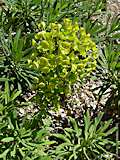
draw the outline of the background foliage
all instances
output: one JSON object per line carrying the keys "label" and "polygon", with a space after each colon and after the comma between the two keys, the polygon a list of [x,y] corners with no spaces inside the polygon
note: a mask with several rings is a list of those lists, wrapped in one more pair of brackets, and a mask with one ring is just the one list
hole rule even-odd
{"label": "background foliage", "polygon": [[[120,19],[119,14],[112,14],[107,11],[107,4],[106,0],[18,0],[7,0],[4,2],[0,0],[0,146],[0,159],[7,160],[12,160],[16,159],[21,160],[32,160],[71,159],[111,159],[118,158],[119,148],[119,138],[115,139],[115,135],[117,129],[114,125],[118,126],[119,118],[120,92],[120,52],[119,41]],[[85,82],[89,80],[91,76],[94,82],[100,80],[101,84],[91,92],[100,89],[96,97],[98,104],[96,110],[97,115],[93,113],[91,108],[85,113],[81,113],[77,120],[75,114],[68,110],[66,114],[70,116],[57,115],[57,108],[67,108],[66,101],[68,93],[71,96],[73,84],[78,83],[82,86]],[[106,95],[107,99],[106,104],[99,109],[99,101]],[[56,109],[54,119],[52,112]],[[88,106],[83,109],[87,110]],[[99,112],[101,109],[104,113]],[[112,120],[108,119],[112,116]],[[58,125],[58,128],[53,127]],[[62,131],[60,129],[62,125]]]}

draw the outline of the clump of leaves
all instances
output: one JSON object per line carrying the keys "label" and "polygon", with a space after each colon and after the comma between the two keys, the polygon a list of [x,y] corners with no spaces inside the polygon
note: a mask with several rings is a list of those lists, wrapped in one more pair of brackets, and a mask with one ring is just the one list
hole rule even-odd
{"label": "clump of leaves", "polygon": [[8,80],[6,80],[5,83],[5,90],[0,97],[0,146],[1,144],[0,153],[0,159],[7,160],[23,159],[27,160],[31,159],[32,160],[36,160],[34,159],[39,158],[42,160],[48,159],[50,160],[51,158],[45,152],[49,145],[53,144],[54,142],[48,140],[49,130],[49,124],[46,120],[45,122],[47,123],[40,128],[35,128],[35,126],[33,130],[29,124],[29,120],[26,117],[22,118],[19,115],[17,111],[19,106],[18,102],[16,101],[17,97],[21,92],[22,91],[17,91],[12,93],[12,95],[11,96],[9,91],[8,84]]}
{"label": "clump of leaves", "polygon": [[113,134],[117,129],[116,127],[110,128],[112,129],[109,128],[111,123],[112,123],[112,119],[104,122],[101,121],[103,114],[101,111],[99,114],[95,119],[91,119],[88,110],[85,116],[84,114],[84,124],[82,127],[74,118],[70,117],[69,118],[69,119],[71,126],[70,128],[65,128],[63,134],[54,134],[52,135],[56,138],[57,142],[59,142],[61,141],[61,144],[59,143],[58,144],[55,151],[53,151],[54,155],[56,155],[58,159],[71,160],[80,160],[89,159],[87,160],[94,159],[103,159],[107,157],[108,156],[109,158],[113,156],[113,154],[109,152],[107,148],[111,149],[110,148],[115,146],[117,144],[110,140],[109,135]]}
{"label": "clump of leaves", "polygon": [[113,114],[118,113],[119,103],[120,99],[119,101],[120,83],[120,52],[119,52],[115,50],[113,45],[111,44],[108,46],[104,47],[101,51],[97,60],[98,60],[97,68],[96,73],[97,71],[96,77],[100,79],[102,83],[103,84],[98,87],[93,89],[93,91],[94,91],[98,89],[100,90],[96,96],[98,99],[98,103],[99,103],[102,97],[108,95],[108,97],[105,104],[106,110],[109,110],[110,112],[110,114],[115,115]]}
{"label": "clump of leaves", "polygon": [[35,23],[41,20],[45,21],[48,25],[51,22],[60,21],[64,18],[67,17],[75,19],[75,18],[79,18],[80,23],[83,24],[84,21],[86,23],[88,19],[89,19],[95,14],[101,10],[105,8],[104,0],[95,0],[97,1],[91,0],[84,0],[86,1],[80,0],[75,0],[77,1],[71,0],[16,0],[12,1],[10,0],[6,0],[6,10],[3,10],[0,17],[1,21],[1,25],[7,34],[10,28],[14,31],[15,31],[21,27],[21,28],[24,33],[29,32],[34,32],[37,27]]}
{"label": "clump of leaves", "polygon": [[64,19],[64,20],[63,24],[55,23],[51,23],[47,28],[45,23],[43,21],[39,26],[42,30],[35,35],[35,39],[31,40],[33,45],[36,49],[32,55],[28,62],[29,63],[31,68],[36,68],[39,72],[39,74],[38,85],[36,85],[39,94],[39,98],[42,103],[41,105],[46,105],[50,104],[50,106],[58,107],[60,104],[60,99],[71,92],[71,86],[77,81],[79,81],[90,74],[92,70],[94,70],[96,66],[97,50],[95,43],[91,40],[90,35],[85,32],[84,28],[80,28],[77,22],[73,23],[72,22],[72,21],[68,19]]}
{"label": "clump of leaves", "polygon": [[24,121],[19,121],[19,118],[15,115],[17,115],[15,111],[10,114],[6,112],[6,114],[1,116],[0,123],[1,124],[0,131],[0,142],[1,146],[0,153],[0,158],[3,158],[4,160],[11,159],[24,159],[28,160],[29,159],[33,160],[40,157],[41,159],[41,160],[46,158],[50,159],[50,157],[45,152],[49,145],[50,145],[54,142],[51,142],[46,138],[49,134],[48,130],[47,130],[44,128],[37,130],[36,129],[32,130],[29,128],[28,130],[26,127]]}
{"label": "clump of leaves", "polygon": [[85,23],[84,21],[83,25],[86,30],[86,32],[90,33],[92,36],[92,37],[96,43],[97,44],[98,44],[103,48],[104,45],[108,45],[112,43],[111,42],[114,44],[114,48],[118,50],[119,50],[119,41],[118,43],[120,35],[119,31],[120,29],[120,25],[119,23],[120,19],[119,15],[113,15],[109,14],[106,12],[105,12],[102,19],[100,19],[100,15],[96,16],[95,19],[96,20],[88,19]]}
{"label": "clump of leaves", "polygon": [[1,15],[1,26],[4,30],[5,32],[9,33],[10,28],[14,32],[20,28],[21,28],[22,32],[26,33],[29,32],[33,32],[36,27],[36,26],[35,22],[37,21],[39,16],[40,16],[40,7],[38,7],[39,3],[38,5],[35,1],[29,0],[23,0],[17,1],[19,0],[11,1],[7,0],[6,3],[7,9],[3,11],[3,13]]}
{"label": "clump of leaves", "polygon": [[[23,92],[31,88],[32,85],[31,84],[36,74],[35,72],[28,67],[27,61],[27,57],[31,52],[32,48],[29,48],[25,49],[26,42],[26,38],[21,37],[21,31],[19,30],[14,37],[12,35],[7,37],[4,36],[6,35],[2,35],[0,41],[0,77],[3,78],[7,78],[11,81],[9,81],[9,85],[12,86],[12,89],[17,89],[21,87]],[[2,82],[0,82],[1,85],[3,86]]]}

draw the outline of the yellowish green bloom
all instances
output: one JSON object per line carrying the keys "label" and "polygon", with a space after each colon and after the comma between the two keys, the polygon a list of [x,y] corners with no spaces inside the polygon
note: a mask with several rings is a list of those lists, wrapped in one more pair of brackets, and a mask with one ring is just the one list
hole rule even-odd
{"label": "yellowish green bloom", "polygon": [[45,22],[40,22],[39,26],[41,30],[40,32],[36,33],[35,37],[32,41],[32,44],[36,49],[35,53],[32,54],[31,58],[28,62],[29,64],[33,63],[33,67],[37,68],[42,78],[40,78],[40,82],[38,88],[40,88],[41,93],[44,89],[45,96],[47,101],[51,102],[55,107],[60,105],[60,95],[63,94],[68,95],[71,91],[71,85],[75,83],[78,80],[82,79],[86,76],[90,75],[90,73],[94,70],[96,66],[97,50],[96,44],[94,43],[90,37],[90,34],[86,34],[86,32],[84,28],[80,27],[78,23],[77,22],[73,22],[69,19],[64,19],[63,23],[60,24],[56,22],[57,23],[52,23],[48,26],[46,26]]}

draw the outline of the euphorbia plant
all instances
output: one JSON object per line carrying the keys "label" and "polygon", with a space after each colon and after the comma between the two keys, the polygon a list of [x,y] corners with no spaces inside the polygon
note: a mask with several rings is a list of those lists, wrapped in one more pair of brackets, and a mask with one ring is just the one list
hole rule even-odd
{"label": "euphorbia plant", "polygon": [[56,155],[55,159],[66,160],[90,160],[95,159],[93,160],[103,159],[101,160],[107,159],[112,160],[114,155],[114,153],[112,153],[112,149],[118,144],[119,147],[119,142],[115,143],[110,137],[110,135],[112,135],[116,132],[117,128],[115,127],[111,128],[112,120],[112,119],[105,121],[103,123],[102,118],[104,114],[105,113],[100,112],[97,116],[97,117],[91,119],[91,117],[89,111],[87,111],[87,112],[84,116],[83,126],[81,126],[81,125],[78,121],[71,117],[69,117],[69,123],[71,124],[69,128],[64,128],[63,133],[61,134],[59,133],[51,135],[57,139],[57,145],[55,146],[56,148],[57,149],[53,150],[52,151],[53,156],[54,154]]}
{"label": "euphorbia plant", "polygon": [[34,52],[29,60],[30,67],[36,67],[39,72],[39,76],[38,85],[36,85],[39,94],[38,95],[43,106],[44,105],[48,104],[51,106],[60,106],[60,101],[62,96],[63,97],[71,92],[71,86],[77,81],[81,80],[86,76],[88,76],[91,72],[91,71],[95,69],[96,65],[97,50],[96,45],[91,39],[89,34],[86,34],[84,28],[80,28],[77,22],[73,23],[72,21],[68,19],[64,19],[63,23],[61,24],[57,23],[52,23],[48,26],[43,22],[39,24],[40,30],[41,31],[37,33],[32,41],[32,45],[36,48]]}

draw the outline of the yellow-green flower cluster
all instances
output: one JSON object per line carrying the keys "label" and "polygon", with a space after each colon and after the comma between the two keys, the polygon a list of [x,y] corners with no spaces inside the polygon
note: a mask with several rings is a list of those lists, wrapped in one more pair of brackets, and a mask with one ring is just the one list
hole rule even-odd
{"label": "yellow-green flower cluster", "polygon": [[41,80],[40,78],[40,84],[46,83],[45,87],[49,90],[50,93],[54,93],[61,94],[69,92],[69,90],[70,86],[78,80],[90,74],[92,70],[94,70],[96,66],[97,51],[96,44],[91,40],[90,35],[85,32],[84,28],[79,27],[78,23],[74,23],[70,20],[65,18],[62,24],[56,23],[52,23],[47,27],[43,21],[39,26],[42,30],[36,34],[34,39],[32,40],[32,44],[36,49],[36,50],[32,55],[30,60],[29,61],[30,65],[36,67],[40,72],[42,76],[46,76]]}

